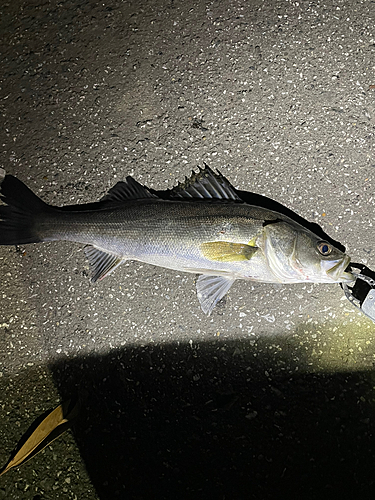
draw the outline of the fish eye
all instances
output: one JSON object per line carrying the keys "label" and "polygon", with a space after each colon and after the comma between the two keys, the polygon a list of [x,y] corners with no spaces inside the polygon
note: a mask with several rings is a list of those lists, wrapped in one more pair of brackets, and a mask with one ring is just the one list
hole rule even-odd
{"label": "fish eye", "polygon": [[325,256],[329,255],[332,251],[332,246],[328,243],[324,241],[322,241],[318,243],[317,248],[321,255]]}

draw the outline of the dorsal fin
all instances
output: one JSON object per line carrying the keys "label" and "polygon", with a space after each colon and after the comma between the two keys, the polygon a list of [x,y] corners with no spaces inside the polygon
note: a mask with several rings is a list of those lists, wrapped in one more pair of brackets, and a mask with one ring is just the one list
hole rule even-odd
{"label": "dorsal fin", "polygon": [[155,194],[151,193],[148,188],[142,185],[135,180],[130,176],[128,176],[125,181],[121,181],[111,188],[108,192],[100,201],[104,201],[123,202],[133,199],[158,198]]}
{"label": "dorsal fin", "polygon": [[216,173],[206,165],[204,169],[199,166],[199,172],[197,173],[193,171],[190,178],[185,177],[185,183],[180,183],[170,191],[170,198],[206,199],[229,200],[243,202],[243,201],[236,193],[234,188],[224,176],[220,172]]}

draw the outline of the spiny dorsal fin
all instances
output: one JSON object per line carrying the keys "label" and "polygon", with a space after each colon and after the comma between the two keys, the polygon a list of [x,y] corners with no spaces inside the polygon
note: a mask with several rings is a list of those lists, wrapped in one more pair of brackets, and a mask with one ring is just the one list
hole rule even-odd
{"label": "spiny dorsal fin", "polygon": [[88,244],[84,249],[85,254],[89,262],[92,274],[91,281],[95,282],[102,279],[115,269],[123,261],[121,257],[104,252]]}
{"label": "spiny dorsal fin", "polygon": [[123,202],[133,199],[157,198],[156,195],[151,193],[148,188],[142,185],[135,180],[130,176],[128,176],[125,181],[121,181],[111,188],[108,192],[100,201],[106,201]]}
{"label": "spiny dorsal fin", "polygon": [[206,165],[204,169],[198,166],[199,172],[197,173],[193,171],[190,178],[185,177],[185,183],[180,183],[170,191],[170,198],[184,198],[229,200],[243,202],[243,201],[236,193],[233,187],[229,182],[220,172],[216,173]]}

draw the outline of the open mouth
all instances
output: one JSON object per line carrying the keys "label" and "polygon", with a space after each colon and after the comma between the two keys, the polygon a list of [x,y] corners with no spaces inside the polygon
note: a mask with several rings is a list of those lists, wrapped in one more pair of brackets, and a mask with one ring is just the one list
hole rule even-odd
{"label": "open mouth", "polygon": [[323,267],[326,268],[326,272],[329,277],[334,281],[339,282],[347,282],[354,281],[354,277],[352,273],[346,270],[349,265],[350,261],[350,257],[346,256],[344,258],[337,261],[332,261],[337,263],[327,269],[327,265],[332,264],[332,262],[322,262]]}

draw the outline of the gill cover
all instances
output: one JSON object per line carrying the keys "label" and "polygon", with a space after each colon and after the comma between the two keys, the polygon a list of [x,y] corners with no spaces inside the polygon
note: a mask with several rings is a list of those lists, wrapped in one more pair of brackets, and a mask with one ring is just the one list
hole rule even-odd
{"label": "gill cover", "polygon": [[350,273],[344,272],[350,261],[349,257],[329,243],[321,240],[315,234],[296,224],[281,221],[269,224],[264,228],[264,251],[270,268],[280,282],[287,283],[311,281],[325,283],[350,281],[352,277]]}

